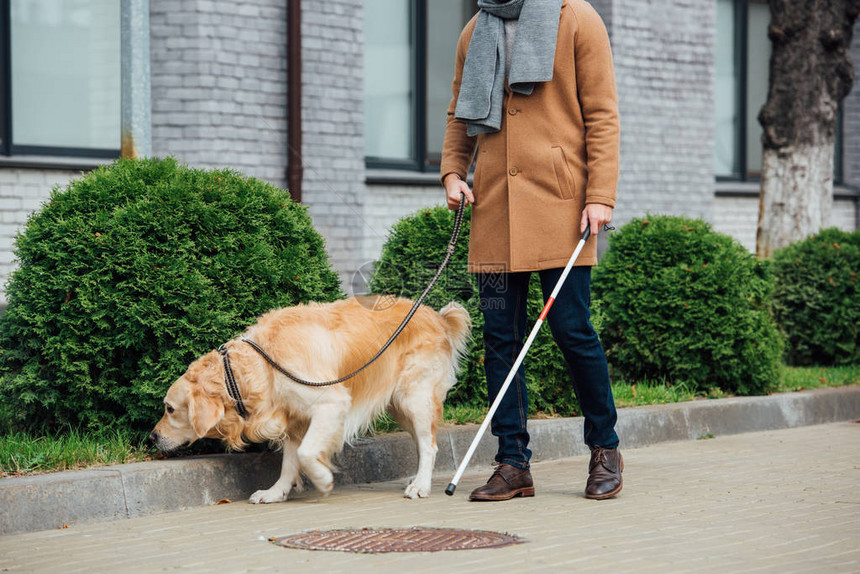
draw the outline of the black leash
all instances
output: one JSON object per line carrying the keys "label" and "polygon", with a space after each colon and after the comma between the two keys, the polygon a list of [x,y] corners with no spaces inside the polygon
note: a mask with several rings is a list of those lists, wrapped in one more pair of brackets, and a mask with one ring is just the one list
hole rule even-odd
{"label": "black leash", "polygon": [[[308,381],[296,376],[285,369],[271,357],[256,343],[244,337],[240,339],[250,346],[262,356],[272,367],[292,380],[303,385],[317,387],[329,386],[341,383],[354,377],[367,368],[381,356],[405,328],[443,272],[452,257],[459,234],[465,210],[465,195],[461,192],[458,210],[455,217],[452,235],[447,247],[445,256],[436,273],[398,327],[386,342],[373,357],[362,366],[354,371],[338,379],[329,381]],[[224,356],[225,375],[227,388],[230,395],[236,402],[237,410],[242,417],[247,416],[242,414],[245,410],[230,364],[226,347],[222,345],[218,350]]]}

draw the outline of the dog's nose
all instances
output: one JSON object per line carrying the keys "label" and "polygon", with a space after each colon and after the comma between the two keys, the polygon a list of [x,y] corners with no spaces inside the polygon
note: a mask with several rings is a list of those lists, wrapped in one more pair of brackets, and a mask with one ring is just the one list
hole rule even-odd
{"label": "dog's nose", "polygon": [[149,436],[149,440],[154,443],[155,442],[158,440],[158,436],[156,432],[154,430]]}

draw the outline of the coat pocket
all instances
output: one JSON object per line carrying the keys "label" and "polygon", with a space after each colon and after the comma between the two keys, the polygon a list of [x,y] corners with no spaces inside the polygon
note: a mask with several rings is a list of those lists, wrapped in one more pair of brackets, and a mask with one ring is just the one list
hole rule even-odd
{"label": "coat pocket", "polygon": [[552,159],[559,192],[562,199],[571,200],[575,198],[575,185],[562,147],[555,145],[552,149]]}

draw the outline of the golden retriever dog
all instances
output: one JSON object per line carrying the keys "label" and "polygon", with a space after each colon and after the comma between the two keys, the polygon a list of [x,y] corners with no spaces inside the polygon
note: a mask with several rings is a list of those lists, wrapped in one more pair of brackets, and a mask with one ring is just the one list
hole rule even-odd
{"label": "golden retriever dog", "polygon": [[[325,495],[334,488],[332,456],[351,440],[370,427],[377,416],[387,411],[415,440],[419,461],[417,475],[404,491],[407,498],[428,497],[437,449],[436,434],[446,393],[452,387],[470,335],[471,323],[467,310],[451,302],[438,312],[422,305],[399,336],[377,361],[349,381],[318,388],[297,383],[279,372],[241,337],[224,344],[247,416],[241,417],[227,389],[223,356],[215,349],[193,362],[185,373],[170,387],[164,400],[165,411],[150,437],[160,451],[171,452],[202,437],[223,439],[230,449],[239,450],[248,442],[273,442],[283,453],[281,476],[271,488],[253,493],[250,503],[285,502],[292,489],[301,486],[300,471]],[[413,304],[405,299],[366,297],[329,303],[313,303],[270,311],[242,335],[254,342],[287,371],[307,381],[325,381],[339,378],[363,365],[392,334]]]}

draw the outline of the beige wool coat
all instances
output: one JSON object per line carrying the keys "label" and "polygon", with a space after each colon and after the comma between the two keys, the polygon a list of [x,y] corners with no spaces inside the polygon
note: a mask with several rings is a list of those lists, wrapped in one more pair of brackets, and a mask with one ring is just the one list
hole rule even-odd
{"label": "beige wool coat", "polygon": [[[466,124],[454,117],[465,60],[476,19],[472,19],[461,33],[457,48],[452,98],[447,113],[447,125],[442,152],[441,177],[454,173],[465,180],[477,148],[468,268],[472,272],[509,272],[538,270],[565,266],[580,238],[580,217],[587,202],[615,206],[619,165],[620,125],[613,62],[608,35],[601,17],[586,0],[563,0],[561,10],[552,81],[537,84],[531,96],[505,91],[501,131],[471,137],[466,135]],[[589,239],[576,265],[596,265],[596,237]]]}

